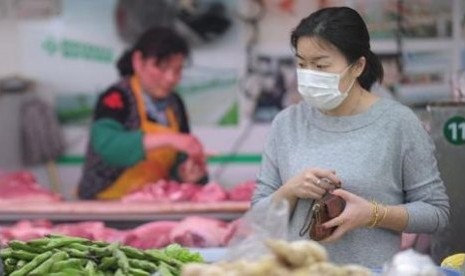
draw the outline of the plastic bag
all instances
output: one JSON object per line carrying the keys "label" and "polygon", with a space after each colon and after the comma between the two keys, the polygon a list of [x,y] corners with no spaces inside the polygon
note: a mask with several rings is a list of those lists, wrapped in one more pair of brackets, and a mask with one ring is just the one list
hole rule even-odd
{"label": "plastic bag", "polygon": [[253,261],[257,260],[264,255],[270,253],[268,249],[265,245],[264,241],[269,239],[282,240],[287,240],[289,217],[289,205],[287,200],[276,202],[269,204],[260,204],[255,206],[248,211],[239,222],[236,230],[229,244],[225,257],[225,261],[233,261],[241,259],[249,260]]}
{"label": "plastic bag", "polygon": [[443,275],[437,267],[429,256],[418,253],[411,249],[403,251],[396,254],[391,261],[384,266],[383,271],[381,275],[386,276],[395,276],[399,275],[408,276],[438,276]]}

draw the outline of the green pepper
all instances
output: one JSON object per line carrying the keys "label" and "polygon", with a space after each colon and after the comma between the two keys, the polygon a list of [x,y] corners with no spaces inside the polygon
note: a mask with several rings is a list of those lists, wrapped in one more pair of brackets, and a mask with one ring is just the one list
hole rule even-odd
{"label": "green pepper", "polygon": [[36,256],[33,260],[23,266],[23,267],[16,271],[11,274],[11,276],[17,276],[28,275],[28,273],[41,264],[46,260],[50,258],[53,254],[53,252],[49,251],[47,252],[46,252]]}
{"label": "green pepper", "polygon": [[169,267],[166,263],[162,262],[161,261],[159,268],[159,272],[161,276],[174,276],[173,272],[172,274]]}
{"label": "green pepper", "polygon": [[129,270],[129,264],[127,256],[123,253],[124,252],[117,248],[113,250],[113,255],[117,260],[117,264],[124,274],[128,274]]}
{"label": "green pepper", "polygon": [[88,239],[77,237],[64,236],[62,235],[50,234],[45,237],[47,237],[52,240],[71,240],[75,242],[85,243],[89,243],[92,242]]}
{"label": "green pepper", "polygon": [[11,265],[9,266],[15,266],[18,261],[17,259],[13,258],[5,258],[3,262],[5,266]]}
{"label": "green pepper", "polygon": [[90,257],[91,255],[89,251],[86,252],[77,250],[72,248],[63,248],[62,251],[66,252],[71,257],[77,258],[81,258],[86,259]]}
{"label": "green pepper", "polygon": [[89,260],[86,265],[84,269],[84,272],[85,270],[87,276],[96,276],[96,266],[94,262]]}
{"label": "green pepper", "polygon": [[61,271],[47,274],[45,275],[49,276],[86,276],[88,275],[84,272],[78,269],[70,268],[68,268]]}
{"label": "green pepper", "polygon": [[115,257],[105,257],[103,258],[102,258],[100,263],[98,267],[99,267],[99,269],[103,271],[107,270],[111,268],[116,268],[117,266],[117,258]]}
{"label": "green pepper", "polygon": [[93,252],[97,253],[94,255],[99,255],[99,257],[106,254],[111,255],[111,252],[107,251],[105,248],[101,248],[93,245],[85,245],[81,243],[72,243],[66,248],[70,248],[85,252]]}
{"label": "green pepper", "polygon": [[5,260],[5,259],[13,257],[11,255],[13,251],[13,249],[9,248],[3,248],[5,249],[0,249],[0,258]]}
{"label": "green pepper", "polygon": [[89,240],[80,238],[72,237],[67,237],[65,238],[56,238],[50,239],[50,241],[47,245],[43,247],[45,250],[49,250],[63,247],[68,246],[74,243],[83,243],[85,244],[90,242]]}
{"label": "green pepper", "polygon": [[16,269],[16,265],[18,261],[17,259],[12,258],[8,258],[3,261],[4,265],[4,268],[7,275],[14,271]]}
{"label": "green pepper", "polygon": [[156,271],[157,271],[158,267],[155,264],[148,261],[135,259],[129,259],[129,265],[132,267],[140,269],[151,272],[152,273]]}
{"label": "green pepper", "polygon": [[27,262],[26,260],[18,260],[17,264],[16,265],[16,269],[20,269],[21,268],[28,263]]}
{"label": "green pepper", "polygon": [[36,246],[32,246],[22,241],[13,240],[8,243],[8,246],[14,250],[20,250],[28,252],[38,254],[36,253],[41,253],[45,252],[45,250],[41,248]]}
{"label": "green pepper", "polygon": [[52,265],[57,262],[60,261],[64,260],[69,257],[67,253],[62,251],[59,251],[54,254],[48,259],[31,271],[28,275],[45,275],[50,272]]}
{"label": "green pepper", "polygon": [[150,273],[145,271],[141,269],[134,268],[130,268],[129,270],[129,274],[131,275],[138,276],[148,276],[152,275]]}
{"label": "green pepper", "polygon": [[164,253],[157,250],[149,250],[145,252],[145,256],[150,260],[153,261],[158,262],[162,261],[166,263],[177,267],[181,267],[183,264],[182,262],[174,258],[169,257],[164,254]]}
{"label": "green pepper", "polygon": [[38,254],[28,252],[21,250],[14,250],[11,252],[11,256],[17,259],[22,259],[28,261],[30,261],[34,259]]}
{"label": "green pepper", "polygon": [[50,270],[52,271],[50,272],[58,272],[62,271],[67,268],[71,268],[79,270],[85,265],[87,261],[83,259],[71,258],[70,259],[61,261],[54,262]]}
{"label": "green pepper", "polygon": [[121,246],[121,248],[120,249],[130,258],[144,260],[146,259],[144,252],[128,246]]}
{"label": "green pepper", "polygon": [[40,247],[45,246],[49,243],[51,239],[45,237],[45,238],[36,239],[28,241],[27,244],[28,246],[35,247]]}

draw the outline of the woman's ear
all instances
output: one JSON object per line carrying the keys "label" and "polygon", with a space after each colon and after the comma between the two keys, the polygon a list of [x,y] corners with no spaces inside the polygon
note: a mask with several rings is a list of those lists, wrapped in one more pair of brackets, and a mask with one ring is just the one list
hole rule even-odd
{"label": "woman's ear", "polygon": [[363,72],[366,65],[366,58],[362,56],[356,62],[354,68],[354,73],[356,77],[360,77]]}

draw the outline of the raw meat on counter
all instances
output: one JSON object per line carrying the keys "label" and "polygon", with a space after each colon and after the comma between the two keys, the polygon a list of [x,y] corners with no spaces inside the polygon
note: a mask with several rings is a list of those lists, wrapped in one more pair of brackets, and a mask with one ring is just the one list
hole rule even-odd
{"label": "raw meat on counter", "polygon": [[0,245],[5,244],[11,240],[19,240],[26,241],[43,237],[50,234],[56,234],[102,241],[109,242],[116,242],[142,249],[160,248],[172,243],[177,243],[183,246],[203,248],[204,247],[219,247],[227,245],[236,228],[235,225],[237,221],[229,223],[219,220],[195,216],[192,216],[180,221],[159,221],[143,224],[131,230],[122,230],[106,227],[104,223],[100,221],[91,221],[76,223],[70,223],[53,225],[48,221],[21,221],[9,227],[0,227]]}
{"label": "raw meat on counter", "polygon": [[218,247],[223,245],[227,232],[227,223],[215,219],[192,216],[185,219],[176,226],[171,233],[170,238],[173,242],[189,247],[198,247],[202,248],[209,247]]}
{"label": "raw meat on counter", "polygon": [[27,241],[33,239],[40,238],[51,233],[52,227],[52,223],[45,220],[31,221],[23,220],[25,221],[20,221],[11,227],[0,227],[0,245],[4,244],[10,240],[14,240],[14,239]]}
{"label": "raw meat on counter", "polygon": [[163,247],[171,243],[170,234],[175,227],[179,224],[179,222],[169,221],[156,221],[158,222],[147,223],[140,226],[126,233],[123,242],[127,245],[142,249],[159,248]]}
{"label": "raw meat on counter", "polygon": [[153,184],[148,184],[122,198],[122,202],[172,202],[187,201],[191,200],[194,195],[203,187],[195,184],[187,183],[181,184],[174,181],[160,180]]}
{"label": "raw meat on counter", "polygon": [[218,202],[227,200],[228,198],[227,192],[218,184],[213,182],[211,182],[204,186],[193,196],[192,201],[197,202]]}
{"label": "raw meat on counter", "polygon": [[148,184],[141,188],[121,198],[123,202],[179,202],[183,201],[204,202],[217,202],[229,200],[238,201],[250,201],[255,187],[255,181],[248,181],[238,184],[230,190],[225,190],[222,186],[215,182],[211,182],[206,185],[201,185],[189,183],[180,183],[173,181],[161,180],[155,183]]}
{"label": "raw meat on counter", "polygon": [[55,234],[84,238],[92,240],[97,240],[109,242],[123,241],[125,239],[126,233],[122,231],[115,229],[106,227],[104,223],[100,221],[85,221],[87,222],[71,223],[59,224],[54,227],[52,231]]}
{"label": "raw meat on counter", "polygon": [[256,182],[254,181],[246,181],[241,183],[234,186],[229,192],[229,198],[230,200],[239,201],[250,201],[251,199],[256,186]]}
{"label": "raw meat on counter", "polygon": [[42,187],[38,184],[34,176],[30,172],[22,171],[17,172],[9,173],[0,173],[0,202],[24,201],[45,202],[52,202],[61,201],[61,197]]}

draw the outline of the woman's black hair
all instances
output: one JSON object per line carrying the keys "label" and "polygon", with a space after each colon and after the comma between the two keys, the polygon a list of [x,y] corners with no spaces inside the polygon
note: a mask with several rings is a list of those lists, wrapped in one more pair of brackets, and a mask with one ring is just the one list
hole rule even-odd
{"label": "woman's black hair", "polygon": [[188,58],[190,50],[187,41],[173,30],[165,27],[155,27],[148,30],[142,34],[133,47],[133,48],[123,53],[123,54],[119,59],[116,66],[121,76],[128,76],[133,74],[134,70],[132,64],[132,56],[135,51],[141,51],[143,58],[155,58],[158,64],[170,57],[177,54],[181,54]]}
{"label": "woman's black hair", "polygon": [[301,20],[297,27],[292,31],[291,38],[291,45],[295,51],[297,48],[297,42],[300,37],[316,37],[328,42],[336,47],[346,58],[350,65],[363,56],[366,60],[366,65],[363,72],[358,78],[359,83],[364,89],[369,90],[373,83],[377,81],[382,81],[383,77],[383,67],[378,57],[371,51],[369,34],[365,23],[359,13],[352,9],[347,7],[331,7],[318,10],[307,17]]}

